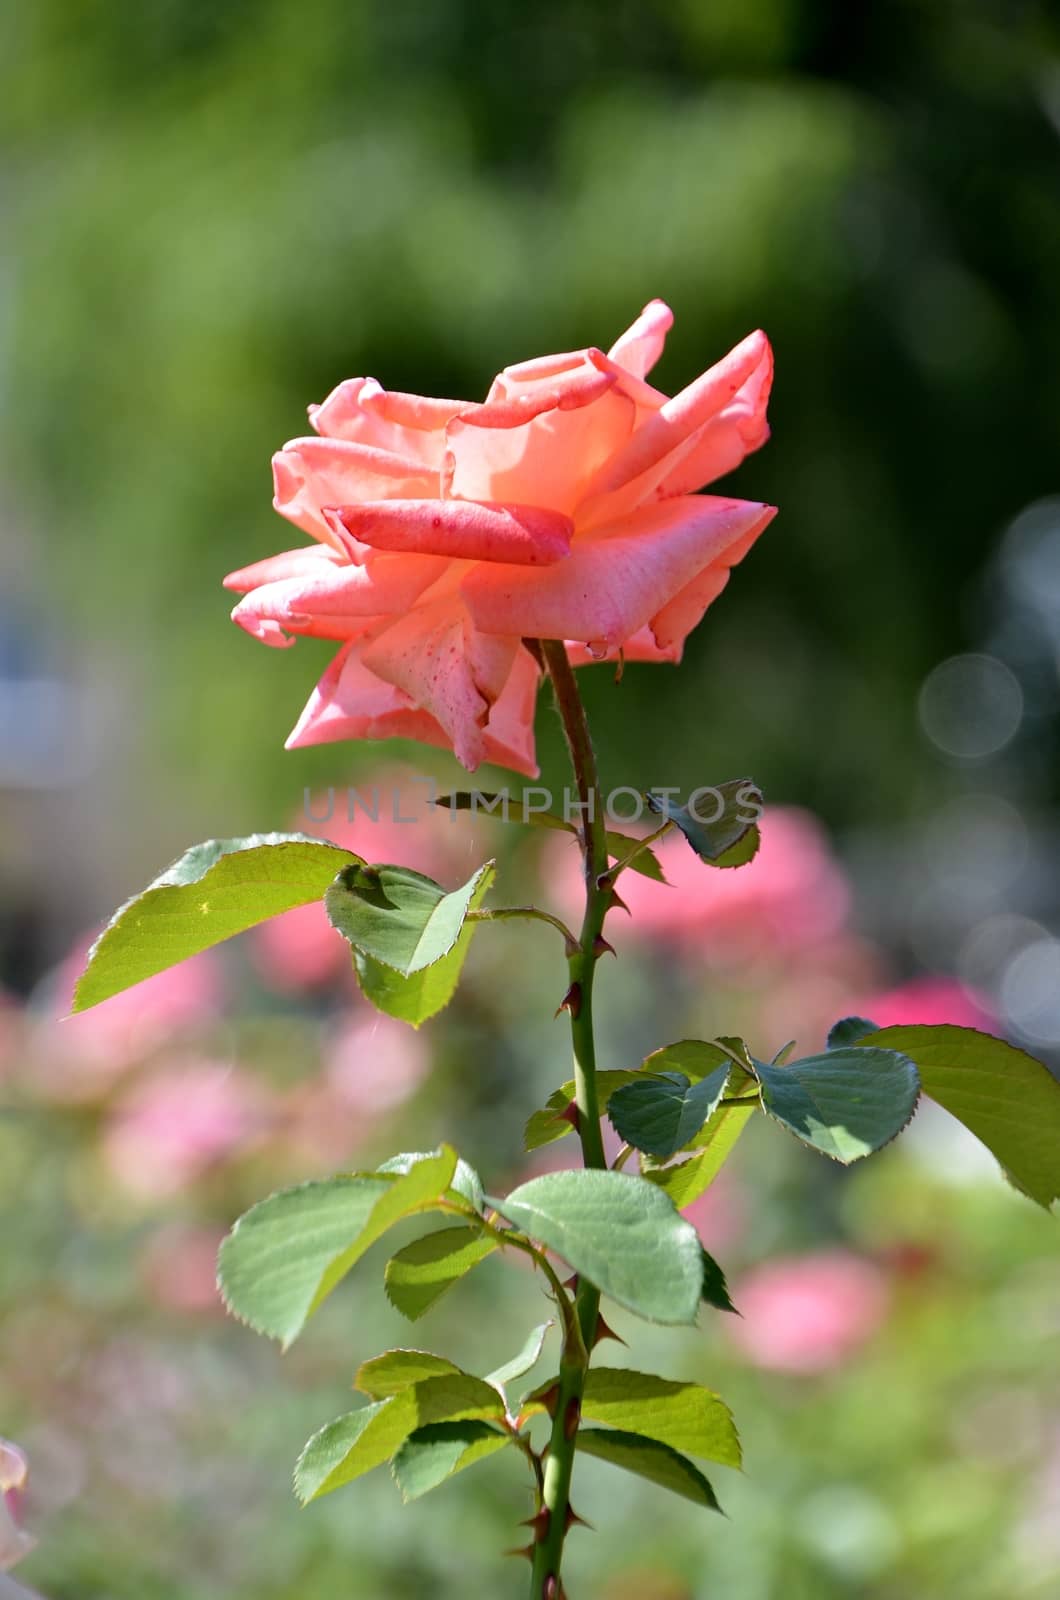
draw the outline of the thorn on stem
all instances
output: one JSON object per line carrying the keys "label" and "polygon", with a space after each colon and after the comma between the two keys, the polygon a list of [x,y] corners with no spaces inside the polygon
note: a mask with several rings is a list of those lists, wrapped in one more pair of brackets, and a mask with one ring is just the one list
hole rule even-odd
{"label": "thorn on stem", "polygon": [[578,1526],[583,1527],[591,1531],[596,1531],[593,1525],[575,1512],[572,1506],[568,1503],[566,1514],[566,1531],[570,1531],[573,1526]]}
{"label": "thorn on stem", "polygon": [[577,1019],[580,1013],[581,1005],[581,985],[577,981],[571,984],[555,1014],[557,1018],[563,1010],[568,1011],[573,1019]]}
{"label": "thorn on stem", "polygon": [[571,1100],[563,1112],[558,1115],[557,1120],[566,1120],[576,1132],[580,1130],[580,1113],[576,1102]]}
{"label": "thorn on stem", "polygon": [[579,1286],[579,1275],[576,1272],[563,1282],[562,1286],[572,1294],[576,1294]]}
{"label": "thorn on stem", "polygon": [[593,954],[595,959],[599,959],[604,954],[609,953],[617,958],[617,953],[612,945],[601,935],[597,935],[594,941],[593,948]]}
{"label": "thorn on stem", "polygon": [[610,905],[609,909],[620,909],[626,912],[627,915],[632,915],[628,906],[622,899],[615,888],[612,887],[610,893]]}
{"label": "thorn on stem", "polygon": [[543,1543],[547,1537],[551,1518],[551,1513],[548,1507],[543,1506],[535,1515],[525,1520],[519,1525],[528,1527],[532,1530],[534,1542],[538,1544]]}
{"label": "thorn on stem", "polygon": [[602,1315],[598,1313],[597,1317],[596,1330],[593,1341],[593,1349],[602,1341],[609,1339],[628,1347],[627,1342],[610,1327]]}
{"label": "thorn on stem", "polygon": [[568,1402],[564,1419],[564,1435],[568,1442],[575,1438],[581,1421],[581,1401],[577,1396],[573,1396]]}
{"label": "thorn on stem", "polygon": [[502,1554],[507,1557],[524,1558],[532,1563],[534,1559],[535,1546],[531,1544],[525,1547],[516,1547],[505,1550]]}

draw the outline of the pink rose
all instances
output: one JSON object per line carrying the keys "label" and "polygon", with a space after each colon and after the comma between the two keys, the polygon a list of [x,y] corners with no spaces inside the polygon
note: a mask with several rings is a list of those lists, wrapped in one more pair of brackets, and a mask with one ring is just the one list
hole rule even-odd
{"label": "pink rose", "polygon": [[841,1365],[858,1351],[880,1325],[886,1313],[889,1299],[886,1277],[872,1262],[840,1249],[773,1261],[754,1269],[732,1288],[733,1299],[742,1315],[725,1329],[746,1357],[757,1367],[806,1375],[820,1373]]}
{"label": "pink rose", "polygon": [[0,1573],[7,1571],[33,1548],[34,1540],[22,1529],[20,1515],[21,1498],[28,1471],[25,1456],[14,1445],[0,1437]]}
{"label": "pink rose", "polygon": [[175,1064],[140,1084],[114,1109],[103,1136],[103,1156],[114,1176],[129,1190],[149,1198],[165,1197],[178,1191],[228,1155],[241,1144],[265,1132],[271,1120],[268,1095],[251,1075],[210,1060]]}
{"label": "pink rose", "polygon": [[288,741],[289,747],[353,738],[409,737],[451,749],[470,770],[486,759],[535,776],[533,720],[539,671],[522,638],[567,639],[575,664],[624,653],[630,660],[677,661],[687,636],[774,513],[774,507],[692,492],[731,470],[764,442],[772,357],[764,333],[754,333],[672,400],[645,382],[674,319],[663,302],[653,301],[607,355],[595,348],[528,361],[500,373],[483,404],[388,393],[373,379],[348,379],[309,414],[317,436],[292,440],[274,459],[276,509],[318,542],[233,572],[225,584],[243,595],[232,616],[265,644],[284,646],[297,634],[343,641]]}
{"label": "pink rose", "polygon": [[856,1002],[848,1008],[852,1013],[866,1017],[882,1028],[899,1025],[916,1024],[931,1025],[948,1024],[991,1031],[996,1027],[996,1018],[991,1014],[987,999],[956,980],[937,976],[922,976],[897,987]]}

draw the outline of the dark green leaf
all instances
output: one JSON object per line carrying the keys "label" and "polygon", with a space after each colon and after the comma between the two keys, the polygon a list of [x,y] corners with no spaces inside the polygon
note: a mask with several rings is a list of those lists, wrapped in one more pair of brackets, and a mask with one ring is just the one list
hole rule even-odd
{"label": "dark green leaf", "polygon": [[873,1034],[857,1051],[875,1047],[898,1050],[912,1059],[919,1071],[925,1093],[952,1114],[988,1147],[1017,1187],[1046,1208],[1060,1196],[1060,1083],[1039,1060],[999,1039],[973,1029],[948,1025],[893,1026]]}
{"label": "dark green leaf", "polygon": [[411,1501],[439,1486],[457,1473],[496,1453],[512,1443],[511,1435],[480,1421],[434,1423],[417,1430],[402,1444],[392,1461],[392,1473],[404,1501]]}
{"label": "dark green leaf", "polygon": [[[445,1007],[455,992],[476,926],[475,922],[466,920],[451,951],[432,964],[406,977],[360,950],[353,951],[354,966],[362,992],[378,1010],[418,1028]],[[493,881],[496,868],[490,863],[479,873],[467,907],[468,912],[478,911]]]}
{"label": "dark green leaf", "polygon": [[694,1323],[702,1290],[701,1246],[694,1228],[681,1218],[666,1195],[642,1179],[614,1171],[578,1170],[557,1172],[530,1180],[504,1199],[489,1202],[503,1216],[557,1254],[604,1293],[640,1316],[662,1323]]}
{"label": "dark green leaf", "polygon": [[331,924],[360,952],[407,978],[441,960],[455,947],[468,912],[492,880],[495,864],[486,863],[457,891],[447,892],[437,882],[401,866],[354,864],[344,869],[326,891],[324,901]]}
{"label": "dark green leaf", "polygon": [[[526,1123],[524,1134],[524,1145],[529,1152],[565,1137],[574,1131],[572,1123],[563,1116],[574,1100],[575,1086],[572,1078],[551,1094],[544,1108],[533,1113]],[[601,1070],[596,1075],[598,1102],[601,1112],[606,1109],[614,1092],[625,1084],[636,1081],[641,1076],[638,1072],[622,1070]]]}
{"label": "dark green leaf", "polygon": [[905,1127],[914,1112],[921,1084],[913,1061],[896,1050],[847,1046],[778,1067],[755,1063],[764,1110],[804,1142],[833,1159],[847,1164],[883,1147]]}
{"label": "dark green leaf", "polygon": [[702,1252],[703,1264],[703,1278],[702,1299],[714,1308],[735,1314],[736,1309],[730,1297],[724,1274],[719,1264],[704,1248]]}
{"label": "dark green leaf", "polygon": [[756,1105],[720,1107],[701,1135],[702,1149],[684,1162],[661,1168],[643,1168],[643,1176],[669,1196],[678,1210],[684,1210],[703,1194],[716,1177],[754,1111]]}
{"label": "dark green leaf", "polygon": [[400,1391],[393,1397],[361,1408],[328,1424],[308,1441],[295,1470],[295,1489],[303,1504],[349,1482],[388,1460],[412,1433],[431,1424],[475,1419],[504,1421],[504,1405],[497,1391],[482,1380],[464,1374],[431,1377]]}
{"label": "dark green leaf", "polygon": [[577,1437],[577,1450],[609,1462],[671,1491],[708,1509],[721,1510],[709,1482],[694,1464],[667,1445],[645,1436],[614,1429],[580,1428]]}
{"label": "dark green leaf", "polygon": [[730,1064],[727,1060],[712,1073],[694,1084],[681,1072],[647,1074],[617,1090],[610,1099],[608,1115],[619,1136],[635,1148],[664,1160],[673,1156],[695,1136],[715,1111],[725,1092],[730,1072]]}
{"label": "dark green leaf", "polygon": [[414,1241],[395,1254],[388,1263],[385,1272],[385,1286],[388,1297],[397,1309],[410,1320],[417,1320],[457,1282],[498,1247],[497,1240],[475,1229],[462,1226],[441,1230]]}
{"label": "dark green leaf", "polygon": [[92,947],[76,989],[72,1010],[81,1011],[271,917],[323,897],[339,869],[361,861],[352,851],[300,834],[266,834],[204,843],[191,848],[140,894],[124,904]]}
{"label": "dark green leaf", "polygon": [[856,1045],[870,1034],[878,1031],[877,1025],[861,1017],[852,1016],[839,1020],[830,1030],[827,1040],[827,1049],[832,1050]]}
{"label": "dark green leaf", "polygon": [[220,1247],[219,1281],[228,1309],[252,1327],[289,1347],[308,1319],[372,1243],[400,1218],[426,1209],[443,1196],[451,1183],[456,1163],[455,1152],[445,1146],[439,1154],[422,1160],[401,1176],[374,1174],[342,1176],[281,1191],[255,1206],[240,1219]]}
{"label": "dark green leaf", "polygon": [[650,794],[646,796],[650,809],[658,815],[669,818],[680,830],[696,853],[706,864],[734,866],[742,864],[754,854],[753,849],[741,859],[738,847],[743,843],[761,815],[762,794],[752,780],[746,778],[724,782],[689,796],[690,806],[678,806],[667,798]]}

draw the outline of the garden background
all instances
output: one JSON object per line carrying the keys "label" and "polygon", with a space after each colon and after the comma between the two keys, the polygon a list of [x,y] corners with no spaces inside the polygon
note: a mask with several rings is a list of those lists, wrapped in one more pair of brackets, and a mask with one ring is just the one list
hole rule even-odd
{"label": "garden background", "polygon": [[[377,746],[281,749],[330,647],[267,653],[229,625],[221,576],[278,548],[268,458],[340,378],[369,372],[389,387],[480,398],[499,367],[543,351],[609,343],[652,296],[666,298],[678,318],[657,381],[673,391],[760,324],[777,349],[772,441],[731,479],[734,493],[779,504],[780,515],[691,640],[683,668],[587,669],[584,681],[606,784],[693,786],[752,772],[775,813],[772,844],[735,887],[652,889],[607,975],[602,1065],[631,1066],[657,1041],[723,1025],[774,1051],[791,1035],[815,1049],[828,1022],[854,1008],[879,1020],[976,1021],[1060,1062],[1060,871],[1058,865],[1060,262],[1060,24],[1035,0],[907,0],[860,8],[819,0],[548,0],[520,3],[232,0],[33,0],[0,20],[0,171],[8,229],[0,295],[0,1239],[0,1431],[25,1445],[34,1469],[27,1514],[41,1546],[19,1575],[54,1600],[327,1600],[501,1592],[524,1580],[499,1557],[521,1489],[516,1468],[467,1477],[406,1512],[385,1473],[299,1512],[287,1471],[310,1429],[341,1409],[356,1363],[393,1340],[496,1366],[520,1341],[538,1286],[491,1264],[422,1329],[403,1325],[365,1269],[285,1360],[220,1315],[211,1286],[215,1239],[245,1205],[279,1183],[454,1137],[495,1186],[526,1172],[521,1123],[566,1072],[562,963],[539,930],[480,933],[460,998],[419,1036],[368,1013],[332,935],[303,918],[65,1025],[72,955],[111,909],[195,839],[301,825],[305,789],[460,777],[438,752]],[[742,1425],[748,1472],[716,1486],[730,1518],[712,1519],[591,1461],[579,1465],[574,1504],[609,1531],[571,1539],[571,1592],[662,1600],[932,1596],[1045,1600],[1060,1579],[1060,1292],[1052,1227],[945,1123],[921,1113],[908,1140],[851,1172],[750,1137],[697,1219],[746,1316],[685,1336],[616,1320],[634,1365],[656,1359],[723,1392]],[[486,855],[560,906],[572,864],[554,844],[492,820],[377,830],[378,852],[449,877]],[[559,727],[541,699],[542,781],[564,782]]]}

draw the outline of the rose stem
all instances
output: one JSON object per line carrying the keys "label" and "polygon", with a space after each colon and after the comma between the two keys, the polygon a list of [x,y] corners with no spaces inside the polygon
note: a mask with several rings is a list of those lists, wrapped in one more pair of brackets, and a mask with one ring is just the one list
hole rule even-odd
{"label": "rose stem", "polygon": [[[567,999],[573,1046],[577,1125],[585,1167],[606,1168],[597,1095],[592,1001],[595,967],[600,952],[597,944],[610,900],[610,887],[599,883],[608,870],[605,821],[601,810],[597,768],[583,702],[563,642],[542,640],[541,651],[553,688],[582,805],[580,830],[585,868],[585,910],[577,946],[568,957],[570,984]],[[551,1438],[545,1458],[543,1504],[547,1515],[540,1520],[534,1549],[531,1600],[560,1600],[560,1567],[569,1518],[569,1495],[585,1375],[595,1339],[600,1292],[583,1280],[578,1284],[576,1305],[582,1340],[564,1339]]]}

